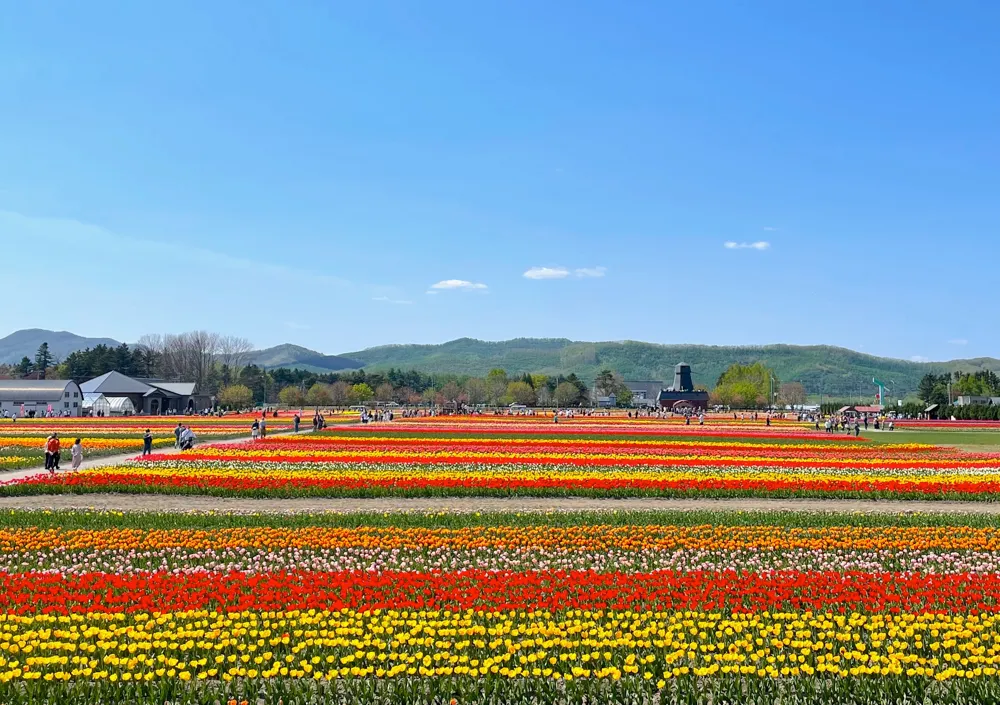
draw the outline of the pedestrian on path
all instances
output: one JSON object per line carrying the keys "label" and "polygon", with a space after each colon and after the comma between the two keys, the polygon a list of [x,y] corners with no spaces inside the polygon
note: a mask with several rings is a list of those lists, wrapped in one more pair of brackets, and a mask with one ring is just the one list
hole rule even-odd
{"label": "pedestrian on path", "polygon": [[46,445],[46,451],[47,469],[53,474],[59,469],[60,453],[60,442],[57,433],[54,432],[49,438]]}
{"label": "pedestrian on path", "polygon": [[260,426],[259,421],[255,418],[252,424],[251,429],[251,437],[254,442],[259,438]]}
{"label": "pedestrian on path", "polygon": [[259,429],[260,431],[260,436],[262,440],[266,438],[266,418],[262,417],[260,421]]}
{"label": "pedestrian on path", "polygon": [[175,447],[180,447],[180,438],[183,428],[182,424],[179,421],[174,430],[175,442]]}
{"label": "pedestrian on path", "polygon": [[71,467],[74,471],[79,469],[83,459],[83,455],[82,442],[80,438],[77,438],[71,448]]}
{"label": "pedestrian on path", "polygon": [[298,413],[296,413],[293,418],[294,433],[298,434],[299,430],[300,424],[301,419]]}
{"label": "pedestrian on path", "polygon": [[152,447],[152,435],[150,429],[146,428],[143,438],[143,447],[142,456],[151,455]]}

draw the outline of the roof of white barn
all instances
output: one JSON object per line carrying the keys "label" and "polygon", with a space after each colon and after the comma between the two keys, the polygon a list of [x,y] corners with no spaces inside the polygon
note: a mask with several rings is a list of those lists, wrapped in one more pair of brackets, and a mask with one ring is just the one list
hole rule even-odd
{"label": "roof of white barn", "polygon": [[39,401],[58,401],[62,399],[67,387],[77,385],[71,380],[0,380],[0,401],[34,402]]}
{"label": "roof of white barn", "polygon": [[134,394],[141,395],[145,394],[153,389],[148,385],[131,378],[116,371],[112,371],[85,382],[81,386],[82,391],[86,393],[102,393],[108,396],[117,396]]}

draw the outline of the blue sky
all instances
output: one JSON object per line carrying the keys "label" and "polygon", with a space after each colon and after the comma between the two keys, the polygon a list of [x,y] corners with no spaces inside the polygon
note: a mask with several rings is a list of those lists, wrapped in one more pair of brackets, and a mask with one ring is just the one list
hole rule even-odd
{"label": "blue sky", "polygon": [[463,336],[495,340],[521,336],[711,344],[830,343],[894,357],[941,359],[1000,354],[1000,326],[995,325],[1000,194],[999,3],[985,1],[699,2],[229,2],[111,3],[0,3],[0,297],[0,335],[22,327],[47,327],[132,341],[144,333],[204,328],[247,336],[261,346],[293,341],[331,354],[383,343],[439,342]]}

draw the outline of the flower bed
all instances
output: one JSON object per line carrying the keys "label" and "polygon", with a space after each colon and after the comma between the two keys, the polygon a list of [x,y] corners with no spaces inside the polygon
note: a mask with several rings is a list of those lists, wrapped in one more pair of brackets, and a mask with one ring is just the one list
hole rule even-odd
{"label": "flower bed", "polygon": [[696,427],[697,432],[671,422],[632,421],[651,429],[647,434],[620,433],[621,421],[587,419],[563,425],[577,429],[573,432],[529,421],[440,421],[438,426],[423,419],[338,429],[327,433],[277,436],[239,444],[202,446],[181,455],[154,454],[137,462],[92,469],[69,475],[41,475],[0,487],[1,494],[121,492],[208,494],[256,497],[337,496],[443,496],[736,497],[740,496],[994,499],[1000,491],[1000,454],[966,452],[927,444],[882,444],[795,427],[788,439],[762,425],[740,424],[738,435],[721,435],[716,427]]}
{"label": "flower bed", "polygon": [[11,512],[0,516],[0,696],[4,703],[111,702],[161,703],[266,702],[442,703],[497,702],[763,702],[984,702],[1000,696],[1000,576],[996,559],[1000,530],[982,518],[695,514],[458,515],[178,516]]}

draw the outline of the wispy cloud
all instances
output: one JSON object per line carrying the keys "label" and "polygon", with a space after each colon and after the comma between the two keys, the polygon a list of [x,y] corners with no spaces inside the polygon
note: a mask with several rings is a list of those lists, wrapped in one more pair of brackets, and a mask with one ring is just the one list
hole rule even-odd
{"label": "wispy cloud", "polygon": [[766,250],[770,248],[770,243],[766,241],[744,242],[726,241],[723,246],[727,249],[751,249],[761,251]]}
{"label": "wispy cloud", "polygon": [[524,278],[535,280],[542,280],[565,279],[571,276],[578,278],[596,278],[603,277],[606,272],[606,268],[602,266],[586,268],[578,268],[571,270],[564,267],[549,267],[532,267],[523,273]]}
{"label": "wispy cloud", "polygon": [[555,279],[562,279],[569,276],[569,270],[562,267],[532,267],[523,273],[524,278],[536,280]]}
{"label": "wispy cloud", "polygon": [[771,232],[779,230],[778,229],[778,228],[770,226],[764,226],[762,229],[765,231]]}
{"label": "wispy cloud", "polygon": [[202,265],[211,265],[224,269],[244,273],[248,276],[280,279],[293,282],[342,287],[352,286],[351,282],[342,278],[300,268],[238,256],[198,246],[185,246],[179,249],[176,244],[117,233],[99,226],[72,219],[38,217],[0,210],[0,232],[10,231],[49,243],[58,249],[65,245],[124,253],[143,262],[173,259],[179,256]]}
{"label": "wispy cloud", "polygon": [[489,287],[483,283],[473,282],[468,280],[454,279],[443,280],[431,285],[429,293],[434,292],[450,290],[465,291],[484,291]]}
{"label": "wispy cloud", "polygon": [[924,356],[918,355],[914,355],[910,357],[910,361],[921,363],[930,362],[930,358]]}
{"label": "wispy cloud", "polygon": [[948,341],[949,344],[962,346],[967,345],[969,341],[967,339],[958,338],[952,339]]}
{"label": "wispy cloud", "polygon": [[384,296],[373,297],[373,301],[382,302],[390,304],[399,305],[412,305],[413,301],[408,300],[394,299]]}

